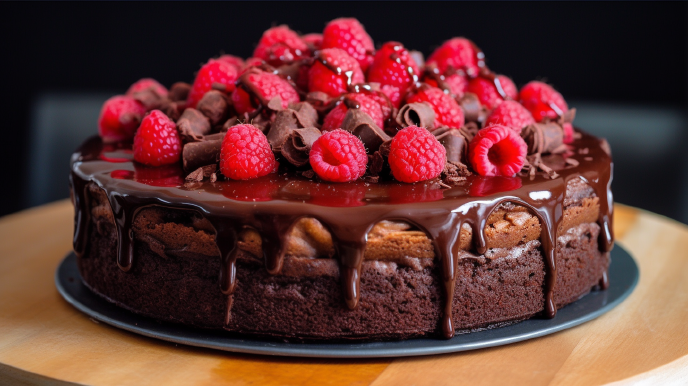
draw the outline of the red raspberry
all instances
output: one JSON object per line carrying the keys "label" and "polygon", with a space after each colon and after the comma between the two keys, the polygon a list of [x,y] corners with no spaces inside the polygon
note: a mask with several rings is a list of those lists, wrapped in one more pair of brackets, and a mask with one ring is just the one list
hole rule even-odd
{"label": "red raspberry", "polygon": [[336,97],[347,91],[349,85],[365,82],[363,73],[357,61],[341,49],[336,48],[322,49],[309,71],[309,91],[320,91],[325,93],[332,97]]}
{"label": "red raspberry", "polygon": [[216,60],[224,62],[234,67],[237,71],[237,73],[240,72],[243,67],[244,67],[245,63],[243,59],[232,55],[226,54],[222,55],[218,58]]}
{"label": "red raspberry", "polygon": [[248,124],[242,124],[230,127],[227,131],[222,143],[220,158],[220,169],[223,175],[234,180],[245,180],[264,176],[276,170],[277,162],[266,137],[259,129],[252,125]]}
{"label": "red raspberry", "polygon": [[[461,98],[465,94],[468,83],[465,77],[457,73],[449,75],[445,75],[443,81],[445,84],[446,90],[456,98]],[[430,76],[426,76],[422,81],[432,86],[441,88],[437,81]]]}
{"label": "red raspberry", "polygon": [[345,98],[350,102],[342,101],[325,116],[322,128],[322,131],[329,131],[341,128],[341,125],[349,109],[347,103],[353,102],[360,106],[359,109],[369,115],[376,124],[380,127],[384,127],[384,119],[382,110],[379,104],[367,95],[360,93],[345,94]]}
{"label": "red raspberry", "polygon": [[438,177],[444,168],[446,161],[446,150],[433,135],[427,129],[415,126],[408,126],[397,133],[392,139],[388,161],[394,178],[402,182],[411,183],[432,179]]}
{"label": "red raspberry", "polygon": [[464,114],[462,109],[454,99],[437,87],[422,86],[415,94],[411,95],[407,98],[407,103],[420,102],[427,102],[432,105],[436,115],[435,124],[436,128],[445,126],[455,128],[461,128],[464,124]]}
{"label": "red raspberry", "polygon": [[168,94],[168,90],[162,85],[154,79],[150,78],[142,78],[130,86],[125,95],[130,96],[138,92],[144,91],[150,88],[163,98],[166,98]]}
{"label": "red raspberry", "polygon": [[574,131],[573,126],[572,124],[567,122],[563,124],[564,137],[563,138],[563,143],[568,144],[572,143],[574,140]]}
{"label": "red raspberry", "polygon": [[264,64],[264,62],[262,59],[254,57],[249,57],[244,63],[244,64],[239,72],[239,76],[246,72],[249,68],[254,67],[258,67]]}
{"label": "red raspberry", "polygon": [[317,139],[312,146],[309,156],[310,165],[318,176],[324,180],[334,182],[344,182],[353,181],[364,175],[368,160],[364,146],[360,139],[347,131],[339,129],[327,132]]}
{"label": "red raspberry", "polygon": [[312,33],[301,36],[302,39],[310,49],[312,51],[320,50],[322,47],[323,35],[318,33]]}
{"label": "red raspberry", "polygon": [[381,90],[377,92],[373,92],[366,94],[367,97],[378,103],[381,109],[383,122],[391,117],[393,110],[394,106],[392,102]]}
{"label": "red raspberry", "polygon": [[98,122],[99,134],[104,142],[108,143],[132,139],[146,111],[144,105],[130,96],[115,96],[107,100],[103,105]]}
{"label": "red raspberry", "polygon": [[514,130],[518,134],[520,134],[523,128],[535,122],[530,112],[524,107],[516,101],[508,100],[498,105],[490,114],[484,123],[485,127],[495,124],[500,124],[508,127]]}
{"label": "red raspberry", "polygon": [[387,85],[383,85],[380,90],[387,98],[392,103],[393,107],[398,108],[400,107],[403,99],[402,90],[394,86]]}
{"label": "red raspberry", "polygon": [[172,164],[179,162],[182,151],[182,144],[176,128],[176,124],[163,113],[159,110],[152,110],[143,120],[134,138],[133,146],[134,160],[140,163],[151,166],[158,166]]}
{"label": "red raspberry", "polygon": [[273,27],[265,31],[254,51],[253,56],[264,60],[268,63],[274,66],[279,66],[286,63],[290,63],[298,59],[309,56],[310,52],[306,43],[293,31],[285,25]]}
{"label": "red raspberry", "polygon": [[188,107],[195,107],[205,93],[211,90],[214,83],[219,83],[226,86],[226,92],[232,92],[235,87],[235,82],[237,79],[237,71],[234,66],[229,64],[225,61],[212,59],[202,66],[197,75],[188,96]]}
{"label": "red raspberry", "polygon": [[[409,87],[418,80],[419,71],[416,63],[401,43],[395,42],[389,42],[384,44],[380,50],[376,53],[374,60],[367,73],[367,80],[370,82],[377,82],[388,89],[385,93],[388,97],[393,96],[398,102]],[[398,93],[398,99],[394,96]],[[396,88],[398,92],[391,89]],[[394,102],[395,99],[389,98]]]}
{"label": "red raspberry", "polygon": [[[251,72],[242,76],[241,81],[251,84],[253,89],[260,93],[260,97],[268,101],[276,97],[280,97],[282,101],[282,107],[287,108],[290,103],[296,103],[300,100],[297,92],[289,82],[274,74],[254,68]],[[234,107],[239,114],[250,113],[254,112],[258,107],[258,101],[253,99],[244,89],[240,84],[233,92],[231,97]]]}
{"label": "red raspberry", "polygon": [[568,106],[561,94],[549,85],[545,83],[537,81],[531,81],[522,88],[519,95],[520,102],[524,107],[530,111],[536,121],[540,122],[547,118],[554,120],[568,111]]}
{"label": "red raspberry", "polygon": [[511,177],[521,170],[526,160],[527,146],[523,139],[513,130],[505,126],[499,125],[494,125],[480,130],[472,140],[469,145],[469,160],[475,171],[482,176],[500,176]]}
{"label": "red raspberry", "polygon": [[470,80],[466,89],[466,91],[477,95],[482,105],[487,107],[489,109],[493,109],[501,103],[505,99],[502,94],[498,90],[496,85],[498,80],[502,90],[505,96],[511,99],[518,99],[518,90],[511,79],[503,75],[498,75],[495,81],[481,77],[475,78]]}
{"label": "red raspberry", "polygon": [[470,40],[461,37],[457,37],[444,42],[439,48],[434,51],[426,61],[426,65],[436,65],[441,74],[445,74],[448,69],[460,70],[470,77],[474,77],[478,75],[480,67],[484,66],[484,56],[480,50]]}
{"label": "red raspberry", "polygon": [[322,48],[340,48],[357,60],[360,65],[361,69],[365,72],[370,64],[373,60],[374,50],[374,45],[372,40],[363,27],[356,18],[339,18],[329,22],[323,32]]}

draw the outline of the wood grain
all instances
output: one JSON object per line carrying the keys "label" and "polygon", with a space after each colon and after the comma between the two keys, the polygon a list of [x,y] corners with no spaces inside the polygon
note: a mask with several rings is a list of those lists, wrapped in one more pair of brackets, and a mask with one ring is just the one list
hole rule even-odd
{"label": "wood grain", "polygon": [[656,215],[620,205],[616,206],[615,227],[617,239],[639,262],[641,273],[640,283],[629,299],[612,311],[593,321],[572,329],[542,338],[502,347],[440,356],[375,360],[316,360],[232,354],[177,345],[138,336],[93,321],[64,302],[54,288],[53,277],[57,264],[71,247],[73,213],[69,202],[63,201],[0,218],[0,383],[50,384],[50,380],[99,385],[340,385],[445,385],[461,383],[526,385],[563,384],[593,385],[609,383],[624,384],[631,382],[658,383],[688,381],[688,303],[688,227]]}

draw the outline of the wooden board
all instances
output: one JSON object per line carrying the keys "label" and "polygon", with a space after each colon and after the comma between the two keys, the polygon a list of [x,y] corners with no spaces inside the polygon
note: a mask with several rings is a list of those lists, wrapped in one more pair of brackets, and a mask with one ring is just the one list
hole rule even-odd
{"label": "wooden board", "polygon": [[502,347],[469,352],[427,357],[372,360],[319,360],[240,355],[182,346],[146,338],[95,322],[74,309],[60,298],[52,282],[57,264],[70,249],[73,226],[73,210],[67,200],[0,218],[0,384],[64,384],[60,381],[99,385],[328,385],[341,384],[364,385],[413,385],[496,384],[523,385],[566,384],[595,385],[613,382],[688,383],[688,227],[653,214],[617,204],[615,222],[617,241],[630,251],[640,264],[641,278],[635,292],[620,306],[596,320],[575,328],[546,337]]}

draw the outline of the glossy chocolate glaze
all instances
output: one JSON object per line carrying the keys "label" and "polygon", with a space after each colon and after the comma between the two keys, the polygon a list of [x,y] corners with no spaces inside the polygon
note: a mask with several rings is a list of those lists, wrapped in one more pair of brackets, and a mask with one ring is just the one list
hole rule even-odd
{"label": "glossy chocolate glaze", "polygon": [[[132,222],[139,210],[151,206],[196,211],[208,219],[216,231],[216,242],[221,255],[222,267],[219,277],[221,291],[228,296],[227,318],[230,314],[236,280],[237,238],[245,227],[255,228],[262,235],[265,264],[268,273],[277,275],[281,271],[284,255],[284,240],[292,225],[301,217],[314,217],[332,232],[340,264],[344,297],[349,308],[356,308],[360,298],[360,278],[367,233],[381,220],[403,220],[426,232],[433,242],[444,286],[444,314],[440,325],[444,335],[448,339],[454,335],[451,314],[458,260],[459,232],[464,222],[472,227],[475,249],[480,255],[486,252],[485,226],[490,213],[502,203],[511,202],[522,205],[539,218],[542,225],[541,243],[546,266],[545,315],[553,318],[557,311],[553,299],[556,276],[556,231],[563,217],[567,181],[581,177],[596,191],[600,206],[600,250],[607,252],[613,247],[612,223],[612,162],[598,138],[583,133],[572,146],[589,150],[584,156],[575,151],[570,156],[579,162],[579,166],[565,166],[561,155],[548,156],[559,177],[551,179],[539,174],[534,177],[493,177],[469,176],[464,184],[441,190],[435,182],[407,184],[390,181],[372,184],[361,181],[349,183],[323,183],[288,173],[278,173],[248,181],[223,181],[194,183],[192,188],[184,185],[182,168],[176,165],[164,168],[149,168],[133,163],[129,150],[102,144],[98,137],[90,138],[72,157],[71,184],[74,192],[75,214],[74,250],[81,259],[87,249],[90,212],[86,189],[90,181],[105,190],[114,215],[118,239],[117,264],[126,272],[134,265]],[[600,287],[606,287],[606,273],[602,273]]]}

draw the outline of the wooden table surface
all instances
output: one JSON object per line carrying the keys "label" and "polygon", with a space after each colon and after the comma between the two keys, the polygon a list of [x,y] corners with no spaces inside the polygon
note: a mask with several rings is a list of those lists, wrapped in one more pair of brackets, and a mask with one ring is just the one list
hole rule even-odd
{"label": "wooden table surface", "polygon": [[592,385],[612,383],[625,384],[688,384],[688,227],[657,215],[621,205],[616,206],[615,229],[618,242],[635,257],[640,267],[640,282],[632,295],[612,311],[589,323],[545,337],[501,347],[461,353],[425,357],[367,360],[350,360],[287,358],[229,353],[183,346],[138,336],[94,321],[65,302],[54,287],[53,278],[57,265],[71,248],[73,210],[69,201],[62,201],[0,218],[0,384],[43,385],[74,383],[98,385],[322,385],[344,384],[365,385],[413,385],[498,384],[521,385],[569,384]]}

